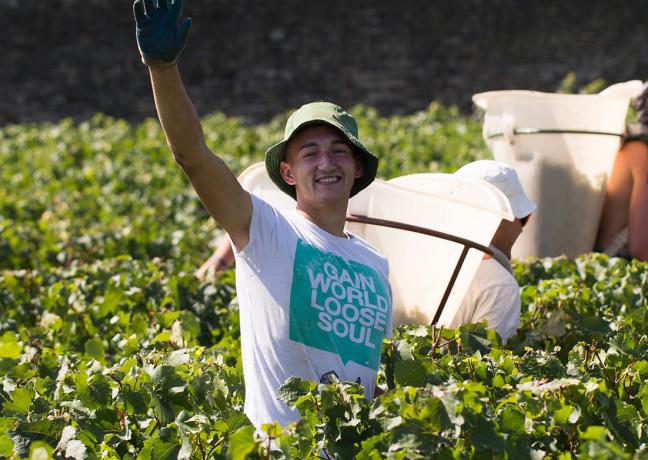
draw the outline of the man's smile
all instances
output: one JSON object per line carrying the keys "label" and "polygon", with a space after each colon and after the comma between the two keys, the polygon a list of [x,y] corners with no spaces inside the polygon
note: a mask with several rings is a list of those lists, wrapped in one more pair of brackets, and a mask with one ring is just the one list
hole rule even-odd
{"label": "man's smile", "polygon": [[319,183],[333,183],[338,182],[341,180],[340,176],[327,176],[325,177],[324,177],[316,179],[316,182]]}

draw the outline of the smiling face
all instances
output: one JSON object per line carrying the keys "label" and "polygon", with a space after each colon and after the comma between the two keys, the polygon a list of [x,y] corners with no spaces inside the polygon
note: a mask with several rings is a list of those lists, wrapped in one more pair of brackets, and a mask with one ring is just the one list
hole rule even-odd
{"label": "smiling face", "polygon": [[324,203],[335,202],[344,202],[345,208],[355,179],[363,176],[364,170],[362,160],[341,132],[327,124],[318,124],[304,127],[293,136],[288,144],[284,160],[280,165],[281,174],[285,182],[295,186],[298,204],[308,204],[316,206]]}

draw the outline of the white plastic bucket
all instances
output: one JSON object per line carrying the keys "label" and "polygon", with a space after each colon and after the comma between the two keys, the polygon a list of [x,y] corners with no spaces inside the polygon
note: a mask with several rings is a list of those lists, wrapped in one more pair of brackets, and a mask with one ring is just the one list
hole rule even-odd
{"label": "white plastic bucket", "polygon": [[264,163],[260,162],[252,165],[247,168],[238,176],[238,180],[242,187],[249,192],[261,198],[272,205],[277,209],[282,211],[292,209],[296,207],[296,201],[288,195],[280,190],[272,181],[267,173]]}
{"label": "white plastic bucket", "polygon": [[[509,164],[516,169],[526,192],[538,205],[538,209],[513,248],[513,257],[521,258],[527,256],[552,257],[564,254],[570,257],[593,250],[604,197],[605,182],[611,170],[615,155],[620,145],[620,135],[625,131],[625,120],[630,99],[642,91],[642,83],[637,80],[614,85],[595,95],[560,94],[513,90],[481,93],[473,96],[474,103],[485,111],[483,129],[484,138],[495,159]],[[555,133],[527,133],[537,131],[563,131]]]}
{"label": "white plastic bucket", "polygon": [[[422,227],[459,237],[487,247],[502,219],[512,220],[513,216],[507,198],[495,187],[485,182],[448,174],[434,174],[430,173],[398,177],[387,182],[376,181],[367,189],[367,193],[362,192],[349,202],[349,214],[365,213],[369,217],[389,220]],[[394,304],[393,314],[394,324],[406,323],[430,324],[436,316],[453,274],[463,252],[464,246],[455,242],[423,234],[371,225],[348,224],[349,229],[370,242],[386,255],[390,263],[390,280],[392,285]],[[436,324],[447,325],[452,321],[485,253],[475,249],[469,249]]]}

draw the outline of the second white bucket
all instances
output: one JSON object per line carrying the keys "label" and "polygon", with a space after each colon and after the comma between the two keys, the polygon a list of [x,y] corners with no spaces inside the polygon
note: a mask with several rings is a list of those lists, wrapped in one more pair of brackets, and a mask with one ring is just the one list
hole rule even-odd
{"label": "second white bucket", "polygon": [[625,125],[630,98],[642,92],[642,82],[635,80],[614,85],[595,95],[558,94],[516,90],[486,92],[474,95],[473,102],[485,111],[483,129],[484,138],[495,159],[509,164],[516,169],[526,192],[538,205],[538,209],[513,248],[513,258],[523,258],[528,256],[551,257],[566,255],[570,257],[593,250],[604,197],[605,182],[611,170]]}

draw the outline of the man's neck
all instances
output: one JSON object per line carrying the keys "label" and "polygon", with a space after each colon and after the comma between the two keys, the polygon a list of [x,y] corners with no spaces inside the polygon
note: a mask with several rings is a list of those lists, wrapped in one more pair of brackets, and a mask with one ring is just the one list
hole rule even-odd
{"label": "man's neck", "polygon": [[335,236],[342,237],[346,237],[344,231],[346,212],[348,202],[334,205],[327,203],[321,206],[310,206],[297,202],[297,210],[308,220],[327,232]]}
{"label": "man's neck", "polygon": [[512,247],[516,240],[511,240],[511,238],[504,235],[498,230],[495,235],[491,241],[490,246],[495,248],[503,254],[510,260],[511,258]]}
{"label": "man's neck", "polygon": [[[489,246],[493,253],[492,259],[494,259],[503,267],[512,274],[512,269],[510,261],[510,250],[508,256],[499,249],[491,244],[490,246]],[[484,258],[491,258],[485,254]]]}
{"label": "man's neck", "polygon": [[508,247],[504,248],[497,246],[492,245],[492,247],[493,247],[501,252],[506,258],[510,260],[511,259],[511,255],[512,247]]}

